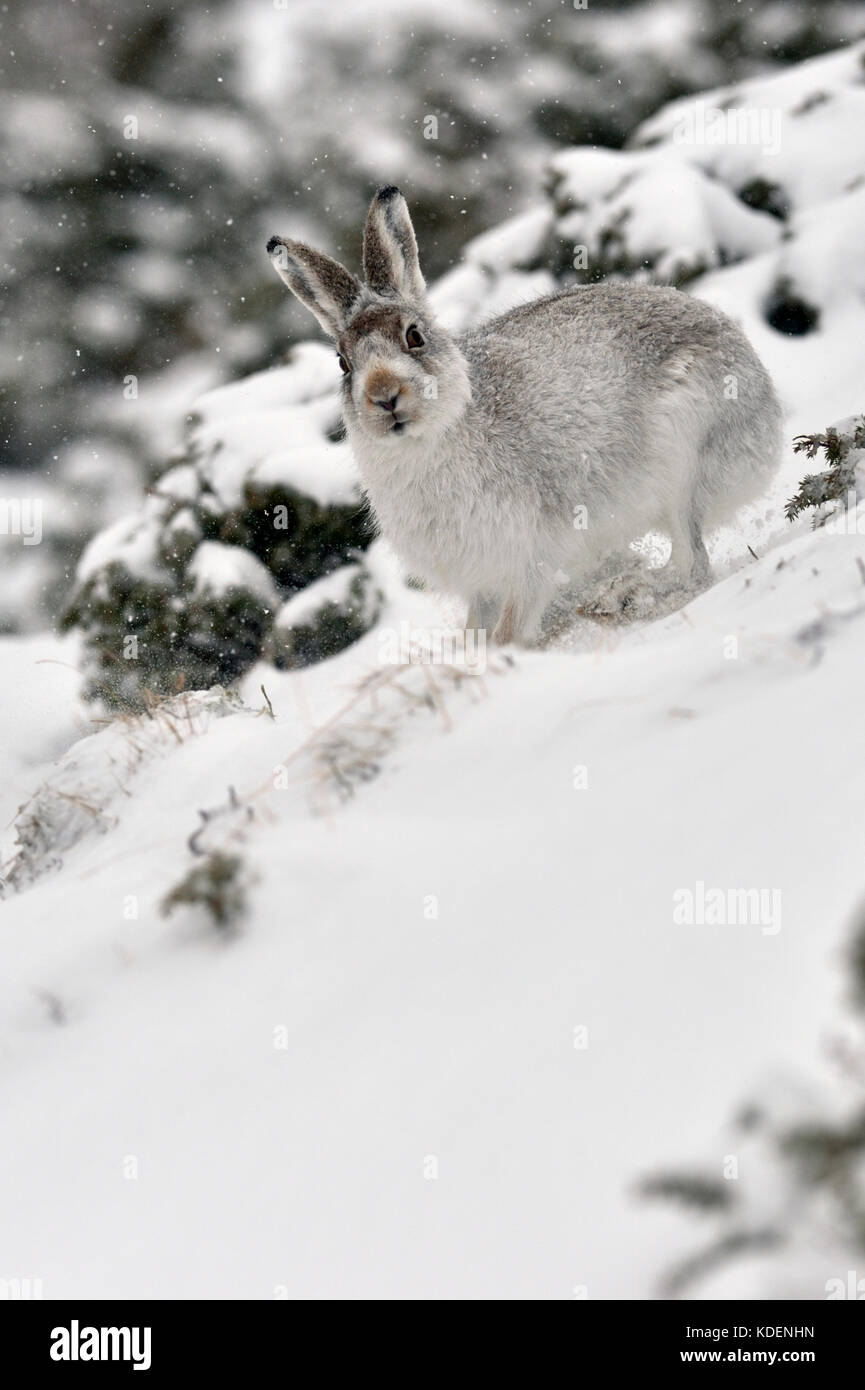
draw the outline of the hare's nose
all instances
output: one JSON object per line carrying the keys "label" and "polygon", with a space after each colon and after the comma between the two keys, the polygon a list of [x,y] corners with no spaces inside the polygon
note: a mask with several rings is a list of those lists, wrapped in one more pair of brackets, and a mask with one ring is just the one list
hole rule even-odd
{"label": "hare's nose", "polygon": [[370,395],[369,399],[371,403],[377,405],[385,411],[392,413],[396,410],[397,403],[399,396],[399,391],[392,394],[382,395]]}

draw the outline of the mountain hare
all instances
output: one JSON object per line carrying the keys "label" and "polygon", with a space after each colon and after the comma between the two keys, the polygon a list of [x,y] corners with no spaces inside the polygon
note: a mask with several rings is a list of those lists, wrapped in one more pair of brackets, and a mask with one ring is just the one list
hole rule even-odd
{"label": "mountain hare", "polygon": [[489,629],[497,642],[535,640],[543,613],[565,578],[578,586],[608,557],[653,528],[671,536],[673,572],[690,585],[709,576],[703,530],[719,525],[764,491],[780,459],[779,406],[768,375],[738,327],[710,305],[674,289],[610,283],[572,289],[523,305],[455,339],[437,324],[428,303],[409,211],[397,187],[382,187],[370,205],[363,239],[364,284],[335,260],[300,243],[273,236],[267,247],[279,275],[336,342],[343,379],[343,410],[349,440],[380,529],[413,572],[468,603],[467,627]]}

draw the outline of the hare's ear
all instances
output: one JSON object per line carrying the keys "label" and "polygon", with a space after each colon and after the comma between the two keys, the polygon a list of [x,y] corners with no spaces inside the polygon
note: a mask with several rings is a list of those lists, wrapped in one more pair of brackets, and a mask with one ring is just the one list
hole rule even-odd
{"label": "hare's ear", "polygon": [[267,250],[276,271],[292,291],[312,312],[328,335],[337,339],[345,326],[349,313],[361,290],[360,282],[337,261],[298,242],[272,237],[267,244]]}
{"label": "hare's ear", "polygon": [[403,297],[416,298],[424,296],[425,284],[420,268],[416,239],[405,199],[396,187],[388,186],[379,189],[373,199],[368,212],[364,234],[363,261],[365,277],[370,287],[378,293],[395,293]]}

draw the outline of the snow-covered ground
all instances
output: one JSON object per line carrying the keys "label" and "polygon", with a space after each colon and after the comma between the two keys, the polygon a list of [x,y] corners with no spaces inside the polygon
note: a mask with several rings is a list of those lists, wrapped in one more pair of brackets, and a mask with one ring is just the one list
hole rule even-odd
{"label": "snow-covered ground", "polygon": [[[782,508],[807,466],[791,450],[773,493],[713,545],[718,583],[671,616],[626,627],[578,623],[554,651],[493,653],[475,675],[453,664],[389,666],[382,656],[401,623],[428,631],[453,618],[446,603],[404,587],[374,550],[387,599],[371,632],[340,656],[297,673],[259,664],[241,682],[239,703],[217,691],[180,697],[139,717],[99,724],[77,698],[75,638],[0,638],[0,714],[9,744],[0,795],[6,831],[0,984],[3,1144],[0,1159],[0,1278],[41,1278],[45,1297],[647,1298],[669,1262],[693,1249],[692,1222],[639,1200],[635,1188],[650,1171],[701,1162],[720,1177],[730,1153],[722,1126],[753,1086],[819,1078],[822,1039],[839,1015],[848,915],[862,894],[861,653],[865,627],[865,503],[842,530],[786,523]],[[690,287],[738,316],[779,384],[789,438],[863,409],[865,309],[853,251],[862,244],[862,46],[756,87],[749,101],[785,112],[818,90],[831,94],[784,124],[809,143],[813,183],[786,146],[777,170],[790,204],[787,227],[766,211],[742,215],[724,189],[760,175],[673,140],[678,106],[648,125],[660,143],[611,155],[629,176],[671,180],[639,248],[676,254],[677,208],[708,185],[711,216],[688,218],[688,247],[708,268]],[[436,292],[450,316],[544,290],[528,241],[558,232],[590,247],[611,188],[602,169],[582,211],[562,191],[597,151],[559,157],[559,206],[475,246]],[[848,1264],[836,1239],[787,1269],[748,1261],[714,1293],[816,1298]],[[192,870],[233,863],[231,888],[246,904],[227,928],[198,906],[160,907]],[[786,338],[765,322],[766,295],[785,276],[821,314],[814,332]],[[831,160],[815,152],[809,121],[838,101]]]}
{"label": "snow-covered ground", "polygon": [[[397,677],[406,692],[350,704],[359,678],[381,672],[377,631],[340,658],[297,675],[256,669],[242,692],[249,707],[213,720],[205,711],[154,738],[146,725],[103,729],[41,775],[72,796],[71,759],[92,815],[62,863],[4,906],[3,1269],[43,1279],[46,1295],[269,1297],[279,1285],[300,1296],[569,1297],[583,1284],[592,1298],[647,1296],[663,1259],[691,1239],[683,1221],[636,1204],[632,1184],[659,1164],[712,1155],[712,1140],[748,1083],[775,1069],[814,1069],[819,1035],[838,1007],[841,928],[861,885],[861,647],[865,631],[864,538],[804,534],[737,573],[667,621],[579,654],[518,654],[455,688],[443,672],[416,666]],[[160,917],[159,900],[187,871],[199,810],[225,806],[230,785],[255,816],[215,818],[208,833],[241,852],[250,878],[248,915],[228,937],[195,913]],[[18,698],[42,703],[28,740],[48,761],[70,716],[65,668],[36,665],[44,644],[0,648],[19,674]],[[707,888],[779,890],[781,911],[749,925],[677,925],[675,893]],[[353,761],[355,746],[381,768],[344,803],[330,768]],[[344,706],[336,751],[310,737]],[[261,715],[263,680],[277,718]]]}

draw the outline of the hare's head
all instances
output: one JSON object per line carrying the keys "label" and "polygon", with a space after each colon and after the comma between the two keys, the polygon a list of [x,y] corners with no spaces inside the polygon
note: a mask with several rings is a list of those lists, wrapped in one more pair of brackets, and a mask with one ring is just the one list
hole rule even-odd
{"label": "hare's head", "polygon": [[396,187],[383,187],[374,196],[367,217],[363,242],[364,284],[333,259],[298,242],[272,237],[267,248],[276,270],[295,295],[312,311],[327,334],[334,340],[343,374],[343,410],[350,433],[372,441],[390,440],[396,448],[406,436],[420,440],[438,434],[462,413],[470,394],[464,359],[450,337],[434,323],[420,270],[416,240],[405,199]]}

